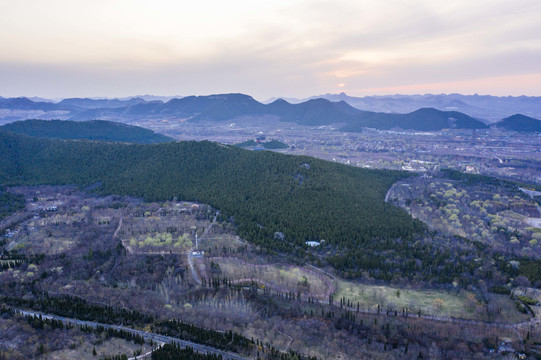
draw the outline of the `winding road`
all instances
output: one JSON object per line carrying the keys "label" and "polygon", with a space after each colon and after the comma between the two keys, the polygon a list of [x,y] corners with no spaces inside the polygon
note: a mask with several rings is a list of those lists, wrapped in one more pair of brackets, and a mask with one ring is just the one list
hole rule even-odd
{"label": "winding road", "polygon": [[147,341],[153,340],[151,341],[161,344],[170,343],[174,343],[184,347],[190,347],[200,353],[221,355],[223,359],[234,360],[243,360],[248,359],[239,355],[204,345],[195,343],[177,338],[169,336],[134,329],[120,325],[114,325],[106,324],[90,321],[86,321],[49,314],[45,314],[40,312],[25,310],[17,308],[13,308],[16,312],[25,316],[40,316],[44,319],[52,319],[60,321],[65,324],[70,324],[78,326],[86,326],[96,328],[99,326],[108,329],[122,330],[137,335],[141,336]]}

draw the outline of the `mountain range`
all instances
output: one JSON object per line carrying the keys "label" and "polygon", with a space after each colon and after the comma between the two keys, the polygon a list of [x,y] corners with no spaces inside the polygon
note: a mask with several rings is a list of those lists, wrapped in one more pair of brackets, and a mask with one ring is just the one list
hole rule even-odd
{"label": "mountain range", "polygon": [[[391,95],[355,97],[343,93],[337,94],[326,94],[303,99],[287,98],[286,100],[291,103],[298,103],[317,98],[323,98],[334,102],[343,101],[358,109],[377,112],[394,113],[407,113],[412,112],[420,108],[429,107],[444,111],[455,111],[462,112],[476,118],[485,120],[489,123],[495,122],[501,119],[517,113],[521,113],[534,118],[541,118],[541,97],[535,97],[521,96],[517,97],[507,96],[503,97],[484,95],[438,94],[412,95]],[[269,103],[275,100],[274,98],[267,101]]]}
{"label": "mountain range", "polygon": [[[257,101],[249,95],[239,94],[218,94],[206,96],[190,96],[171,99],[167,101],[155,100],[148,101],[140,97],[125,99],[103,99],[69,98],[56,103],[39,101],[34,102],[26,98],[0,98],[0,120],[5,123],[28,118],[41,118],[50,119],[54,117],[78,121],[98,119],[117,121],[127,123],[133,122],[142,118],[159,120],[168,119],[177,119],[183,121],[202,121],[215,122],[231,120],[245,116],[273,116],[282,121],[308,126],[317,126],[332,125],[344,131],[360,131],[365,127],[380,129],[391,129],[396,128],[423,131],[435,131],[443,129],[478,129],[487,128],[489,121],[485,121],[455,110],[443,110],[432,107],[422,107],[406,113],[395,113],[360,110],[339,97],[345,98],[351,102],[353,98],[340,94],[329,99],[323,98],[316,98],[297,103],[291,103],[281,98],[266,104]],[[495,123],[493,125],[508,130],[513,130],[514,124],[519,118],[515,117],[501,126]],[[522,131],[536,131],[535,118],[527,117],[532,125],[524,127]],[[402,98],[412,100],[413,97]]]}

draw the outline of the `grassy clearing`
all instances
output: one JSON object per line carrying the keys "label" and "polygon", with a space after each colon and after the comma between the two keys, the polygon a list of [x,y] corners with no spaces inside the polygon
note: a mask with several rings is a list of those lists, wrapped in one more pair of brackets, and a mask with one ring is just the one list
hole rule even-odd
{"label": "grassy clearing", "polygon": [[335,304],[339,304],[341,298],[349,300],[352,307],[356,307],[358,301],[360,309],[375,310],[380,306],[381,311],[407,309],[411,313],[437,316],[442,317],[450,317],[479,320],[494,320],[512,323],[526,321],[529,317],[517,311],[514,302],[506,295],[489,294],[489,308],[477,299],[473,293],[465,290],[454,291],[436,290],[416,290],[389,286],[371,285],[366,285],[338,279],[331,284],[330,279],[302,268],[276,265],[258,265],[245,263],[234,259],[220,258],[209,260],[218,264],[220,275],[236,280],[245,279],[257,279],[267,286],[286,292],[290,291],[296,294],[299,290],[302,295],[315,297],[321,300],[327,300],[329,293],[336,287],[334,294]]}
{"label": "grassy clearing", "polygon": [[241,241],[238,235],[237,235],[232,231],[230,232],[217,234],[213,233],[209,234],[204,237],[199,239],[198,244],[198,248],[207,252],[215,256],[222,254],[225,254],[238,251],[239,247],[243,248],[248,245]]}
{"label": "grassy clearing", "polygon": [[[518,311],[514,302],[506,295],[502,295],[490,294],[490,302],[491,306],[502,309],[502,311],[497,315],[496,320],[497,322],[512,323],[517,323],[527,321],[530,317],[527,315]],[[537,307],[533,306],[534,312]]]}
{"label": "grassy clearing", "polygon": [[170,247],[172,246],[181,250],[191,249],[192,245],[192,241],[190,238],[190,234],[185,233],[177,237],[178,236],[173,237],[173,235],[169,233],[157,233],[153,236],[147,233],[143,240],[141,236],[141,240],[137,241],[135,237],[131,238],[129,243],[131,247]]}
{"label": "grassy clearing", "polygon": [[[407,309],[411,312],[416,313],[420,310],[422,314],[439,316],[481,320],[489,320],[486,309],[476,298],[473,293],[467,291],[421,290],[405,289],[396,287],[358,284],[353,282],[337,280],[337,290],[335,294],[335,302],[342,298],[348,299],[355,307],[358,301],[361,309],[377,310],[378,304],[382,310],[390,309],[397,310]],[[522,322],[528,318],[517,311],[513,302],[508,296],[490,295],[489,304],[502,311],[495,316],[497,320],[503,322]]]}
{"label": "grassy clearing", "polygon": [[250,279],[256,279],[269,286],[284,292],[292,292],[296,295],[299,291],[302,295],[326,299],[328,295],[332,290],[332,286],[330,279],[303,268],[291,266],[273,265],[259,265],[244,263],[236,259],[223,259],[212,259],[212,261],[218,264],[221,275],[229,278],[233,280]]}
{"label": "grassy clearing", "polygon": [[418,312],[420,308],[422,313],[431,315],[448,316],[463,316],[468,312],[465,308],[466,297],[460,294],[456,295],[445,291],[400,289],[395,287],[371,285],[357,284],[352,282],[337,280],[337,290],[335,294],[336,301],[341,298],[346,298],[355,304],[359,302],[361,308],[376,310],[379,303],[381,309],[399,309],[406,308],[413,312]]}

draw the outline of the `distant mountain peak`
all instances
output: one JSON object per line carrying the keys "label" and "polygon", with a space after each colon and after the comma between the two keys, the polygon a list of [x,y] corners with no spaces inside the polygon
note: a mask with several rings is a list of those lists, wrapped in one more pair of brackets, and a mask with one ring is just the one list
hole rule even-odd
{"label": "distant mountain peak", "polygon": [[284,103],[288,104],[290,103],[282,98],[279,98],[275,100],[271,103]]}
{"label": "distant mountain peak", "polygon": [[[392,126],[408,129],[423,129],[430,131],[448,127],[455,128],[482,128],[486,126],[477,120],[486,118],[477,115],[495,109],[496,113],[507,112],[511,106],[526,110],[523,115],[541,114],[541,98],[525,97],[517,98],[495,97],[491,96],[437,95],[432,94],[352,97],[343,92],[310,98],[300,102],[286,98],[274,99],[269,105],[259,102],[249,95],[240,93],[230,93],[179,97],[167,99],[165,103],[160,99],[148,101],[141,96],[121,99],[73,98],[64,99],[58,103],[44,102],[35,102],[25,97],[4,99],[0,97],[0,109],[5,109],[5,119],[15,120],[38,117],[46,119],[58,118],[74,120],[102,119],[129,122],[142,118],[175,118],[190,121],[224,121],[246,116],[275,116],[285,122],[295,122],[302,125],[314,126],[337,124],[342,124],[350,131],[358,131],[363,127],[388,128]],[[492,117],[487,123],[497,121]]]}

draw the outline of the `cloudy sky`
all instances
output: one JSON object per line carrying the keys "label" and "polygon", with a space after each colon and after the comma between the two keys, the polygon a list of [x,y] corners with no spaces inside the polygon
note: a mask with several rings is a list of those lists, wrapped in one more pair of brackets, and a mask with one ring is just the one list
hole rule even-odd
{"label": "cloudy sky", "polygon": [[273,96],[296,97],[343,92],[356,96],[379,94],[449,93],[541,96],[541,1],[537,0],[352,0],[348,1],[290,0],[201,0],[195,1],[173,0],[0,0],[0,96],[40,96],[52,98],[79,96],[125,96],[138,94],[179,95],[243,92],[262,100]]}

